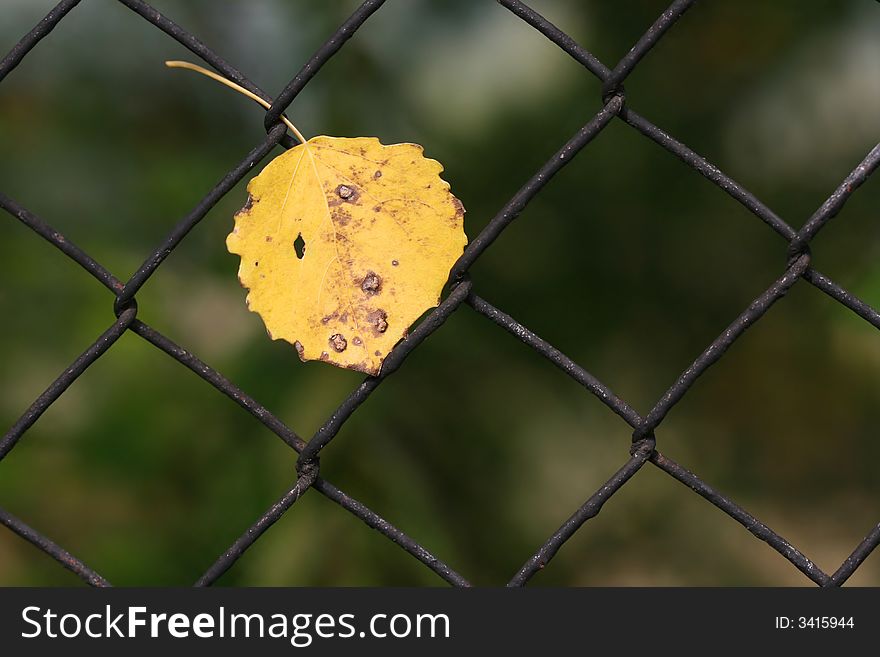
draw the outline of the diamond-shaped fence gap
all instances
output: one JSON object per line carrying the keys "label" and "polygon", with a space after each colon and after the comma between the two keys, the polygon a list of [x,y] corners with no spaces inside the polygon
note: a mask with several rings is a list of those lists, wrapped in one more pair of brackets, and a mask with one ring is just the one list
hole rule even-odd
{"label": "diamond-shaped fence gap", "polygon": [[[301,449],[301,440],[286,427],[264,407],[232,384],[227,379],[194,356],[144,324],[136,322],[133,330],[164,352],[178,360],[226,395],[247,409],[259,420],[291,446],[297,449]],[[460,586],[467,586],[467,581],[432,554],[380,515],[323,478],[314,481],[314,489],[356,517],[364,524],[382,534],[448,582]],[[208,577],[211,582],[228,570],[241,555],[241,548],[220,558],[199,582]],[[298,497],[291,497],[287,493],[281,500],[287,500],[280,512],[275,512],[275,506],[260,521],[263,533],[272,525],[263,523],[266,518],[278,519],[288,505],[298,501]],[[245,538],[239,538],[233,548],[242,543]],[[243,549],[249,547],[245,542]],[[246,534],[248,541],[253,540]]]}
{"label": "diamond-shaped fence gap", "polygon": [[[623,126],[613,124],[550,183],[474,269],[481,282],[478,292],[595,374],[637,406],[650,407],[656,399],[652,385],[661,390],[734,318],[730,309],[745,305],[776,276],[783,261],[778,242],[740,205],[693,174],[689,168],[669,166],[668,155]],[[652,213],[647,213],[632,201],[634,189],[653,198]],[[570,297],[571,285],[543,286],[543,276],[559,281],[578,281],[578,295]],[[596,185],[587,197],[571,193],[575,185]],[[611,279],[602,275],[611,267],[622,273]],[[646,359],[653,364],[649,372],[640,371]],[[679,201],[682,193],[688,193],[689,204]],[[669,283],[657,290],[656,279]],[[749,267],[742,267],[747,252]],[[573,204],[572,195],[584,203]],[[623,151],[629,157],[613,157]]]}
{"label": "diamond-shaped fence gap", "polygon": [[[871,523],[863,517],[847,519],[848,500],[862,495],[861,508],[871,509],[868,500],[877,486],[870,465],[877,452],[871,438],[876,419],[877,398],[869,392],[872,372],[840,356],[831,333],[835,322],[845,317],[850,325],[856,323],[847,311],[806,285],[799,285],[730,349],[736,358],[724,358],[706,372],[688,393],[688,403],[670,414],[662,424],[663,448],[760,517],[794,515],[804,507],[825,506],[835,508],[850,533],[840,549],[850,552]],[[810,346],[817,337],[830,346],[827,351],[812,352]],[[843,556],[819,563],[833,572]],[[788,536],[796,544],[813,553],[810,543]],[[718,413],[730,414],[730,421],[718,424]],[[681,436],[700,436],[699,440],[681,440]],[[824,311],[832,305],[834,318]],[[847,352],[858,347],[848,343]],[[806,442],[805,435],[817,436]]]}
{"label": "diamond-shaped fence gap", "polygon": [[[193,579],[206,562],[212,559],[233,517],[244,524],[287,483],[293,470],[293,455],[279,441],[226,401],[136,336],[124,336],[115,347],[119,356],[98,360],[45,414],[8,459],[11,465],[23,459],[29,470],[72,491],[50,509],[50,517],[41,521],[77,528],[78,551],[113,581],[125,582],[123,572],[146,578],[147,570],[164,583]],[[36,494],[36,506],[46,501],[41,488],[20,482],[19,500]],[[121,400],[124,393],[152,400],[129,414]],[[216,477],[200,477],[195,466],[210,468]],[[53,417],[64,413],[62,430]],[[68,397],[78,416],[66,410]],[[15,485],[15,478],[3,479],[4,484]],[[141,553],[141,562],[127,557]],[[55,430],[40,431],[44,423]]]}
{"label": "diamond-shaped fence gap", "polygon": [[[327,453],[340,452],[323,467],[331,479],[337,478],[335,464],[346,468],[349,492],[405,526],[432,549],[438,538],[453,533],[450,541],[468,560],[464,571],[483,573],[476,582],[490,583],[508,576],[540,541],[540,537],[582,501],[591,480],[598,486],[627,454],[627,426],[575,384],[552,369],[536,368],[537,354],[514,340],[488,340],[495,330],[492,324],[470,312],[454,315],[442,332],[430,340],[437,349],[436,357],[423,348],[413,355],[413,365],[442,372],[437,363],[426,363],[425,358],[463,361],[470,372],[469,377],[450,379],[439,377],[413,379],[405,369],[387,381],[363,410],[354,415],[338,438],[346,446],[330,446]],[[479,350],[456,346],[459,325],[463,334],[487,337]],[[397,483],[391,484],[380,474],[383,460],[393,464]],[[449,414],[446,391],[455,390],[457,414]],[[556,475],[578,469],[585,475],[581,481]],[[512,549],[508,535],[521,536],[518,550]],[[549,509],[559,509],[558,517],[543,521],[541,511],[549,516]],[[398,401],[405,391],[412,402],[402,407]],[[449,461],[449,453],[466,454],[466,458]],[[525,488],[520,483],[525,476],[531,483]],[[536,462],[534,452],[540,450],[543,457]],[[401,499],[401,486],[410,492]],[[500,550],[503,541],[510,549]]]}
{"label": "diamond-shaped fence gap", "polygon": [[[620,115],[628,124],[687,163],[754,212],[779,233],[789,238],[794,235],[793,229],[786,226],[782,220],[751,194],[687,146],[627,106]],[[594,55],[580,45],[541,15],[519,0],[499,0],[499,2],[543,34],[581,64],[595,76],[607,82],[612,74],[611,69],[596,59]]]}

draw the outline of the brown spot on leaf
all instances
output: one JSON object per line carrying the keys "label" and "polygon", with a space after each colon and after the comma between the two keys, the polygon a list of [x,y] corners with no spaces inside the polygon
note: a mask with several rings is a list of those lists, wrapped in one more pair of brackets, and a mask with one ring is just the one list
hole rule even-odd
{"label": "brown spot on leaf", "polygon": [[353,338],[353,344],[357,346],[361,346],[363,343],[361,339],[361,338],[356,336],[356,337]]}
{"label": "brown spot on leaf", "polygon": [[367,320],[373,329],[375,333],[380,334],[384,333],[388,329],[387,314],[383,309],[378,309],[371,312],[367,315]]}
{"label": "brown spot on leaf", "polygon": [[376,170],[372,177],[375,179],[377,179],[382,177],[382,173],[380,170]]}
{"label": "brown spot on leaf", "polygon": [[362,281],[360,286],[363,292],[364,292],[369,296],[374,296],[380,292],[382,283],[381,279],[374,271],[368,271],[366,275]]}
{"label": "brown spot on leaf", "polygon": [[378,350],[377,349],[374,353],[375,356],[380,357],[381,357],[381,352]]}
{"label": "brown spot on leaf", "polygon": [[329,356],[328,352],[324,351],[323,351],[320,356],[320,359],[325,361],[328,360]]}
{"label": "brown spot on leaf", "polygon": [[343,352],[347,347],[347,341],[343,335],[339,334],[335,334],[330,336],[329,341],[330,346],[338,353]]}
{"label": "brown spot on leaf", "polygon": [[294,341],[294,346],[300,358],[303,359],[304,357],[304,348],[300,341]]}
{"label": "brown spot on leaf", "polygon": [[253,206],[254,201],[252,195],[248,194],[245,204],[241,209],[240,212],[246,213],[250,211]]}
{"label": "brown spot on leaf", "polygon": [[373,207],[373,212],[375,212],[377,213],[381,211],[381,206],[377,205]]}
{"label": "brown spot on leaf", "polygon": [[355,186],[348,184],[340,184],[335,189],[335,193],[339,200],[335,199],[328,199],[328,205],[332,206],[337,205],[343,202],[354,203],[359,199],[360,194],[358,190]]}
{"label": "brown spot on leaf", "polygon": [[273,240],[273,238],[271,236],[267,235],[266,237],[265,235],[265,240],[267,243],[271,243]]}
{"label": "brown spot on leaf", "polygon": [[399,265],[399,261],[395,259],[396,260],[392,260],[391,264],[396,267],[397,266]]}

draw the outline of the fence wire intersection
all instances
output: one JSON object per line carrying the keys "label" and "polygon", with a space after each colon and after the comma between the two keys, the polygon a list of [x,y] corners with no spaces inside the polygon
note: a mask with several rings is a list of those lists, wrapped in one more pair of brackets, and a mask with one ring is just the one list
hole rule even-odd
{"label": "fence wire intersection", "polygon": [[[41,415],[98,359],[126,332],[134,333],[187,368],[243,408],[298,453],[295,482],[200,577],[195,586],[210,586],[238,561],[247,550],[309,490],[314,489],[383,535],[453,586],[470,586],[469,581],[387,520],[322,477],[318,457],[356,410],[405,360],[408,355],[460,308],[465,305],[521,340],[594,395],[633,429],[632,443],[625,463],[526,560],[507,586],[524,586],[586,521],[598,514],[604,503],[649,463],[699,494],[778,552],[813,582],[821,586],[841,586],[880,542],[879,522],[832,575],[824,572],[786,539],[697,476],[657,450],[656,431],[669,411],[682,399],[700,375],[720,359],[727,349],[800,280],[806,281],[880,330],[880,313],[813,267],[809,244],[880,164],[880,144],[876,145],[798,231],[720,169],[628,106],[624,84],[629,74],[697,0],[675,0],[613,68],[609,68],[560,29],[519,0],[495,0],[561,48],[601,82],[602,108],[543,165],[473,239],[451,271],[447,296],[388,356],[379,375],[365,377],[308,441],[219,372],[138,318],[137,292],[212,207],[277,146],[289,148],[297,144],[279,118],[309,81],[387,0],[366,0],[327,40],[274,99],[197,38],[142,0],[117,0],[230,79],[271,103],[265,115],[266,137],[229,171],[171,231],[128,280],[121,280],[43,220],[0,191],[0,207],[76,262],[112,293],[115,321],[38,397],[0,441],[0,460],[4,459]],[[545,185],[614,119],[622,121],[681,160],[739,202],[787,243],[785,270],[692,362],[644,417],[580,365],[476,293],[467,272]],[[53,541],[12,514],[0,508],[0,522],[93,586],[110,586],[107,580]],[[82,0],[61,0],[0,62],[1,82]]]}

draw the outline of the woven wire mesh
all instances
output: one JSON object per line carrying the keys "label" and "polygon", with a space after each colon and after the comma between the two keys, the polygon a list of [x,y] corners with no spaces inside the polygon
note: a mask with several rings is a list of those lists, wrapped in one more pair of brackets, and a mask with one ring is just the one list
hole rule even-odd
{"label": "woven wire mesh", "polygon": [[[303,439],[264,406],[196,356],[138,318],[137,293],[208,211],[278,145],[289,148],[296,144],[279,117],[313,77],[386,0],[367,0],[332,34],[274,99],[201,41],[142,0],[118,1],[185,47],[222,74],[272,104],[265,116],[266,136],[173,229],[128,280],[121,280],[34,213],[0,192],[0,206],[87,271],[114,295],[115,320],[31,405],[0,441],[0,460],[6,457],[44,412],[127,331],[135,334],[191,371],[240,406],[297,452],[295,483],[200,576],[197,586],[211,585],[311,488],[376,530],[451,585],[468,586],[470,581],[377,513],[332,484],[321,475],[319,457],[347,421],[388,376],[402,366],[408,355],[462,306],[467,306],[522,341],[596,397],[633,430],[629,455],[618,470],[545,541],[510,579],[509,586],[524,586],[588,520],[597,515],[605,503],[646,466],[657,468],[691,489],[770,546],[819,586],[839,586],[847,580],[880,542],[880,524],[876,525],[833,574],[823,572],[795,546],[715,488],[658,450],[655,433],[670,410],[683,399],[696,380],[801,279],[880,329],[880,313],[813,267],[809,243],[880,164],[880,145],[875,146],[799,230],[786,223],[760,200],[705,159],[636,112],[628,104],[623,83],[639,63],[697,0],[675,0],[616,65],[609,68],[557,27],[519,0],[497,0],[500,4],[550,40],[601,81],[603,107],[535,173],[473,239],[451,271],[447,296],[388,356],[378,376],[365,378],[308,441]],[[693,361],[644,416],[580,365],[475,292],[468,270],[557,172],[563,168],[609,124],[619,120],[684,162],[767,224],[787,245],[787,263],[782,273]],[[104,577],[22,520],[0,509],[0,522],[94,586],[110,585]],[[79,4],[81,0],[63,0],[0,61],[0,82]]]}

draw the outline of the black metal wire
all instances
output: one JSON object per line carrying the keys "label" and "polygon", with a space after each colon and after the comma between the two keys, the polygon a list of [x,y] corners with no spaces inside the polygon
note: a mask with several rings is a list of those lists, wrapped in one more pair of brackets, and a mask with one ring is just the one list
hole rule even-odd
{"label": "black metal wire", "polygon": [[[288,491],[244,532],[198,579],[196,586],[211,585],[239,560],[250,546],[312,488],[382,534],[453,586],[469,586],[469,581],[382,517],[320,476],[319,456],[361,404],[403,363],[407,356],[464,304],[518,338],[598,398],[634,430],[628,461],[528,558],[508,586],[524,586],[585,522],[599,513],[604,503],[649,463],[694,491],[785,557],[810,580],[821,586],[842,585],[880,543],[880,524],[876,525],[832,576],[825,573],[784,538],[713,487],[656,449],[656,432],[665,417],[710,366],[802,278],[880,330],[880,313],[813,267],[809,246],[814,237],[842,208],[850,196],[880,166],[880,145],[876,145],[819,209],[796,231],[751,193],[697,153],[627,106],[624,81],[638,64],[697,0],[675,0],[613,68],[608,67],[557,27],[519,0],[496,1],[552,41],[601,81],[602,108],[531,177],[468,246],[450,272],[448,296],[387,357],[378,376],[368,376],[331,415],[310,440],[305,441],[274,414],[209,365],[137,317],[136,293],[210,209],[278,144],[289,148],[297,143],[280,122],[281,115],[312,78],[386,0],[366,0],[311,57],[277,97],[272,98],[192,34],[141,0],[118,0],[226,76],[271,103],[264,117],[267,136],[230,170],[174,228],[127,281],[118,278],[46,222],[0,192],[0,207],[77,263],[112,293],[116,321],[47,387],[0,440],[1,461],[45,411],[126,332],[130,331],[190,370],[240,406],[297,452],[297,478]],[[553,177],[616,118],[647,137],[730,195],[788,243],[785,270],[688,366],[644,417],[579,364],[476,294],[467,271]],[[23,521],[0,509],[0,522],[94,586],[109,586],[104,578]],[[80,1],[63,0],[0,61],[0,82]]]}
{"label": "black metal wire", "polygon": [[97,587],[105,587],[110,586],[108,582],[78,559],[46,537],[4,510],[0,508],[0,523],[53,558],[66,568],[72,571],[90,585]]}

